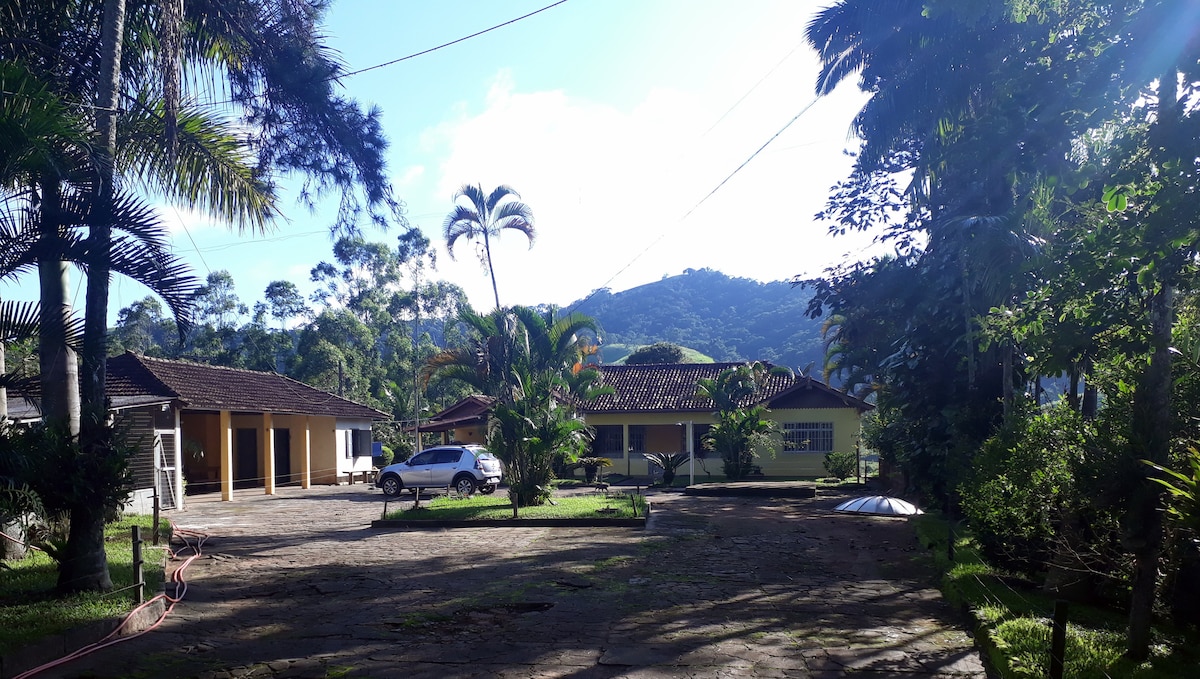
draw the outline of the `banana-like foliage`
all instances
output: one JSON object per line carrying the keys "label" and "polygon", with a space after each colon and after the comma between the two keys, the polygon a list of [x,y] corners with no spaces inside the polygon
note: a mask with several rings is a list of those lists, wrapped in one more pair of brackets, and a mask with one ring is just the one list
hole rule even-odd
{"label": "banana-like foliage", "polygon": [[777,430],[777,424],[766,418],[767,408],[753,403],[754,395],[769,375],[793,376],[789,369],[756,361],[722,370],[715,378],[702,378],[697,382],[696,397],[711,400],[714,406],[716,422],[703,436],[703,446],[721,455],[726,476],[732,480],[740,479],[750,472],[754,458],[771,450],[772,436]]}
{"label": "banana-like foliage", "polygon": [[499,308],[484,316],[467,310],[460,313],[460,321],[469,328],[471,338],[466,346],[444,350],[426,360],[420,372],[424,386],[434,379],[463,381],[479,392],[497,398],[489,429],[489,448],[503,460],[514,498],[520,506],[543,503],[549,496],[547,491],[555,464],[575,459],[585,448],[593,433],[575,413],[576,403],[612,390],[599,384],[599,372],[583,363],[596,349],[583,335],[585,330],[597,330],[595,319],[579,314],[557,315],[524,307]]}

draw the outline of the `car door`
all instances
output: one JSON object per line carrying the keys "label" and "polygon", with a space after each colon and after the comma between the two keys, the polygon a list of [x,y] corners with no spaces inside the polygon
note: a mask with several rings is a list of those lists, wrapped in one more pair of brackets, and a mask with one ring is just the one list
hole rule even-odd
{"label": "car door", "polygon": [[432,487],[431,476],[432,462],[437,451],[429,450],[417,454],[410,458],[401,469],[399,474],[403,483],[406,488],[423,487]]}
{"label": "car door", "polygon": [[451,483],[457,471],[460,458],[464,451],[460,449],[444,449],[436,451],[435,455],[430,466],[431,478],[430,487],[446,486]]}

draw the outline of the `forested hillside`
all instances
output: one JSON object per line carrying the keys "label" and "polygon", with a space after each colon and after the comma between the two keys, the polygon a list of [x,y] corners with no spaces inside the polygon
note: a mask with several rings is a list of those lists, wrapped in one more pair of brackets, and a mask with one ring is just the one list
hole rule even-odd
{"label": "forested hillside", "polygon": [[811,362],[819,373],[823,357],[820,320],[810,320],[804,315],[811,293],[784,282],[761,283],[750,279],[733,278],[712,269],[689,270],[683,274],[618,293],[602,290],[572,308],[597,319],[602,327],[603,343],[648,344],[658,341],[666,341],[694,348],[718,361],[765,360],[794,369],[807,367]]}

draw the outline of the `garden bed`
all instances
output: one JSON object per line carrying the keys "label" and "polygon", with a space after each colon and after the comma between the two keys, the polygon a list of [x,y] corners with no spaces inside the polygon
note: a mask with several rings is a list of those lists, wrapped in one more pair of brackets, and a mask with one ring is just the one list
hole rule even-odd
{"label": "garden bed", "polygon": [[596,493],[553,498],[553,504],[520,508],[514,518],[512,505],[507,497],[475,495],[467,498],[439,497],[423,503],[418,507],[388,512],[385,517],[371,523],[374,528],[443,528],[495,526],[644,527],[650,506],[643,496],[620,493]]}

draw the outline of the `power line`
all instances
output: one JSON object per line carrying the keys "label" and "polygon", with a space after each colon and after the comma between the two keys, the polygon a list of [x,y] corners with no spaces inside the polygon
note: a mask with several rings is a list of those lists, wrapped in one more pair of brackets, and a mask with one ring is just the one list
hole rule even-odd
{"label": "power line", "polygon": [[715,187],[683,215],[679,219],[676,223],[660,232],[657,237],[634,256],[628,263],[615,273],[599,287],[595,289],[584,298],[570,307],[568,313],[573,311],[596,295],[601,290],[607,288],[610,283],[621,274],[627,270],[646,253],[666,237],[670,230],[676,227],[685,220],[714,195],[769,145],[793,124],[817,102],[815,98],[806,105],[800,111],[735,169],[731,172]]}
{"label": "power line", "polygon": [[[338,80],[370,71],[386,67],[430,53],[462,42],[512,24],[563,4],[569,0],[558,0],[558,1],[529,13],[504,22],[471,34],[422,51],[382,63],[345,73],[338,73],[329,76],[324,80]],[[234,103],[234,99],[228,99],[215,103],[215,105],[222,105]],[[252,98],[263,98],[266,92],[252,95]]]}
{"label": "power line", "polygon": [[188,238],[206,270],[209,274],[213,273],[211,269],[208,265],[182,217],[179,213],[177,209],[172,206],[172,210]]}
{"label": "power line", "polygon": [[802,46],[806,44],[806,41],[801,41],[786,55],[778,62],[749,89],[704,132],[701,135],[701,139],[714,129],[734,110],[777,70],[785,62]]}
{"label": "power line", "polygon": [[383,63],[331,77],[331,79],[348,77],[392,65],[445,48],[517,22],[530,17],[557,6],[564,4],[568,0],[558,0],[558,1],[527,14],[452,41],[409,55]]}

